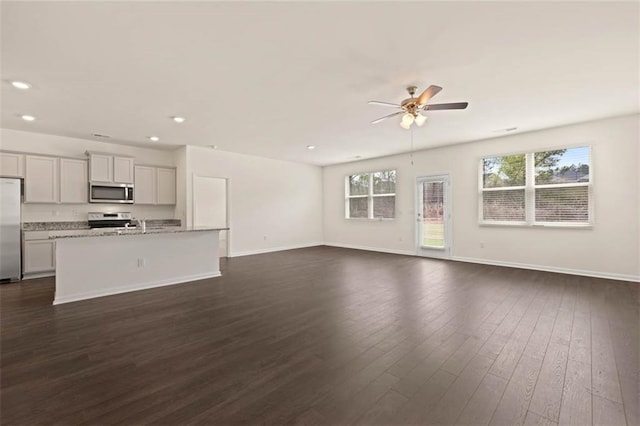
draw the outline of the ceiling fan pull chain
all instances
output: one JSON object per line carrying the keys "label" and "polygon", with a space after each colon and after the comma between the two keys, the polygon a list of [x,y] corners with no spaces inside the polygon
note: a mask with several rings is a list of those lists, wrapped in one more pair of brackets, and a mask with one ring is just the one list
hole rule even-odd
{"label": "ceiling fan pull chain", "polygon": [[411,140],[411,149],[410,154],[411,166],[415,165],[414,164],[413,157],[414,145],[413,134],[414,136],[413,127],[410,128]]}

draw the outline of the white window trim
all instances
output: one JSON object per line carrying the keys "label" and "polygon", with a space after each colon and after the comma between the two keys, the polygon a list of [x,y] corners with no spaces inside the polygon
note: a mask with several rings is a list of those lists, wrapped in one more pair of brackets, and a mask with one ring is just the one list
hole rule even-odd
{"label": "white window trim", "polygon": [[[548,228],[592,229],[594,221],[593,194],[593,162],[592,149],[590,145],[577,145],[561,148],[554,148],[538,149],[534,151],[525,153],[525,186],[483,188],[483,159],[491,157],[500,157],[512,155],[520,155],[524,152],[496,155],[484,156],[479,160],[478,173],[478,217],[480,226],[502,226],[513,227]],[[589,181],[561,184],[555,184],[535,185],[535,166],[534,153],[560,149],[580,148],[578,147],[587,147],[589,152]],[[588,187],[588,222],[551,222],[535,221],[535,190],[547,188]],[[484,192],[507,190],[521,190],[525,189],[525,221],[500,221],[484,220],[483,197]]]}
{"label": "white window trim", "polygon": [[[373,174],[388,171],[396,171],[396,188],[397,186],[397,168],[387,169],[377,170],[369,172],[362,172],[352,173],[346,176],[345,177],[345,220],[368,221],[392,221],[396,220],[396,215],[392,218],[373,217],[373,199],[377,197],[394,196],[397,204],[397,193],[373,194]],[[350,176],[357,174],[369,174],[368,194],[353,195],[350,195]],[[349,216],[350,209],[349,200],[357,198],[368,198],[367,207],[368,218],[353,218]]]}

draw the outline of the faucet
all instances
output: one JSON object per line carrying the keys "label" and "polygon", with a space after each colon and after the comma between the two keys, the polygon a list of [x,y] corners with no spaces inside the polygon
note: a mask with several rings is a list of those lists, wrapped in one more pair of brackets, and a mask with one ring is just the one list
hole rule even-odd
{"label": "faucet", "polygon": [[137,221],[138,226],[140,226],[142,232],[146,232],[146,221],[143,219],[135,218],[133,219],[136,223]]}

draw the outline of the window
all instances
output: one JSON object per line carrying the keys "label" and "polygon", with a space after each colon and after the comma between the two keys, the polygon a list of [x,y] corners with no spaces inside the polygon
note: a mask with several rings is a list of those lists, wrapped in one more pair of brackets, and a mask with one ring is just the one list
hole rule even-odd
{"label": "window", "polygon": [[482,158],[481,166],[480,193],[481,191],[480,222],[487,224],[542,225],[587,225],[591,223],[591,186],[592,182],[589,147],[577,147],[495,157]]}
{"label": "window", "polygon": [[381,171],[366,173],[360,173],[348,176],[345,185],[345,206],[346,218],[383,219],[388,219],[395,218],[395,200],[396,170]]}

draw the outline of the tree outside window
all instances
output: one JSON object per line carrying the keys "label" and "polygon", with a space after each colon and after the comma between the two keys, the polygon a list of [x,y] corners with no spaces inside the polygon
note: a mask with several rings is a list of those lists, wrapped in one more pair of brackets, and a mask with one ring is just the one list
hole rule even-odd
{"label": "tree outside window", "polygon": [[591,183],[590,162],[590,147],[577,147],[520,154],[482,158],[481,168],[481,223],[513,224],[590,224],[590,187]]}
{"label": "tree outside window", "polygon": [[346,218],[380,219],[390,219],[395,218],[395,205],[396,173],[395,169],[375,172],[359,173],[351,175],[346,178],[345,193],[345,214]]}

